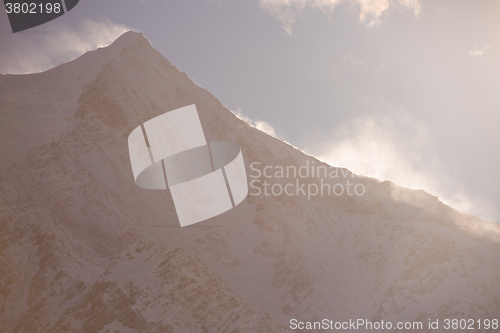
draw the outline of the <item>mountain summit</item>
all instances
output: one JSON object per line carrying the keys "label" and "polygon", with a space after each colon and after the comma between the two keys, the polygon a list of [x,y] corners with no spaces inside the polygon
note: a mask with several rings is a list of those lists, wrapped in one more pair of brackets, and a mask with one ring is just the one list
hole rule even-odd
{"label": "mountain summit", "polygon": [[[401,188],[391,183],[359,177],[344,169],[335,169],[240,120],[207,91],[199,87],[151,46],[140,33],[127,32],[108,47],[89,52],[72,61],[40,74],[0,76],[0,254],[0,332],[284,332],[290,329],[290,320],[307,321],[363,319],[375,322],[424,322],[422,332],[429,332],[428,319],[498,319],[500,308],[500,226],[456,211],[427,193]],[[250,180],[277,184],[334,185],[349,181],[366,189],[362,195],[300,195],[281,195],[251,194],[235,209],[196,225],[180,229],[172,199],[167,190],[145,190],[135,186],[128,154],[127,137],[134,128],[157,115],[195,103],[207,141],[231,142],[241,146]],[[277,175],[280,169],[306,168],[321,167],[336,171],[340,177]],[[262,171],[266,166],[273,171],[271,180]]]}

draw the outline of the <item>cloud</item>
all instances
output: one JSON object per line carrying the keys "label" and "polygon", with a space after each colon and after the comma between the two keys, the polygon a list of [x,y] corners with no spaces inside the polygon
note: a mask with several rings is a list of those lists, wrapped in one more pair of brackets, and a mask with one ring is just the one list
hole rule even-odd
{"label": "cloud", "polygon": [[268,11],[272,15],[278,19],[283,23],[283,27],[290,35],[292,31],[292,26],[300,15],[307,7],[314,8],[318,8],[324,12],[332,12],[336,6],[342,4],[349,4],[359,8],[359,20],[370,27],[379,25],[382,21],[383,17],[387,14],[390,9],[408,8],[412,10],[417,17],[421,11],[421,5],[420,0],[260,0],[260,6]]}
{"label": "cloud", "polygon": [[74,59],[87,51],[108,45],[122,34],[130,29],[124,25],[114,23],[108,19],[104,19],[97,21],[87,19],[82,21],[76,29],[64,24],[56,24],[51,32],[43,32],[19,35],[17,34],[8,35],[2,43],[2,49],[0,52],[0,72],[4,73],[15,74],[35,73],[50,69],[60,64]]}
{"label": "cloud", "polygon": [[243,114],[240,108],[238,106],[237,109],[233,111],[234,110],[230,111],[233,112],[237,117],[253,126],[262,131],[276,138],[278,137],[276,132],[273,126],[268,123],[264,121],[258,120],[254,120]]}
{"label": "cloud", "polygon": [[391,181],[401,186],[414,189],[422,189],[431,194],[436,196],[446,204],[462,211],[490,221],[494,220],[495,210],[492,205],[469,197],[460,186],[460,180],[448,173],[446,169],[440,162],[426,127],[409,114],[402,111],[393,111],[385,113],[380,113],[375,116],[360,117],[342,125],[332,131],[333,135],[329,137],[322,135],[308,138],[305,145],[305,151],[332,165],[345,167],[357,174]]}
{"label": "cloud", "polygon": [[405,7],[414,11],[415,16],[419,15],[421,11],[421,5],[420,0],[352,0],[360,9],[360,13],[359,18],[361,22],[366,22],[368,26],[375,26],[379,25],[382,21],[383,16],[386,15],[391,8],[398,8]]}
{"label": "cloud", "polygon": [[469,55],[475,57],[479,57],[477,58],[481,59],[485,51],[491,48],[494,45],[489,45],[484,47],[480,49],[477,45],[474,45],[470,51],[469,50]]}
{"label": "cloud", "polygon": [[346,64],[348,64],[356,66],[362,66],[366,65],[366,62],[363,60],[359,58],[352,56],[344,55],[343,58],[343,62]]}

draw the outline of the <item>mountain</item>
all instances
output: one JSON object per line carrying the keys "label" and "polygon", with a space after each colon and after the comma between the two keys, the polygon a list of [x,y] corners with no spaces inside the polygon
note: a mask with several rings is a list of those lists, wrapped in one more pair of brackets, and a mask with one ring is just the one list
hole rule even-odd
{"label": "mountain", "polygon": [[[426,192],[401,188],[392,183],[357,176],[344,169],[335,169],[240,120],[207,91],[198,86],[152,47],[141,34],[128,31],[109,46],[89,52],[73,61],[42,73],[25,75],[0,75],[0,332],[289,332],[291,319],[306,321],[363,319],[390,322],[422,321],[422,332],[428,332],[427,319],[443,321],[447,318],[482,320],[500,318],[500,226],[451,209]],[[196,105],[207,140],[231,142],[241,146],[249,180],[269,181],[282,187],[299,181],[307,187],[326,183],[333,187],[348,181],[365,189],[362,195],[277,195],[256,195],[253,186],[244,202],[224,214],[192,226],[180,228],[169,190],[145,190],[135,185],[130,164],[127,140],[129,133],[140,124],[162,113],[192,104]],[[318,178],[275,175],[279,168],[322,167],[338,171],[339,177]],[[258,173],[268,166],[273,178]]]}

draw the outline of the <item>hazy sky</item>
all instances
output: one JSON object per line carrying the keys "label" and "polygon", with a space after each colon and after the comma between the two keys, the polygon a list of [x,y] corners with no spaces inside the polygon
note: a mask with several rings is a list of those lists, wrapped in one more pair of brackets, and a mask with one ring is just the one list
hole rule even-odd
{"label": "hazy sky", "polygon": [[338,0],[196,0],[184,1],[150,0],[81,0],[79,5],[67,14],[53,21],[28,31],[12,34],[5,13],[0,13],[0,73],[24,73],[44,70],[74,58],[88,50],[108,44],[126,30],[141,31],[160,52],[230,109],[245,116],[255,124],[300,148],[333,164],[340,165],[409,187],[422,188],[454,206],[488,220],[500,221],[500,80],[500,1]]}

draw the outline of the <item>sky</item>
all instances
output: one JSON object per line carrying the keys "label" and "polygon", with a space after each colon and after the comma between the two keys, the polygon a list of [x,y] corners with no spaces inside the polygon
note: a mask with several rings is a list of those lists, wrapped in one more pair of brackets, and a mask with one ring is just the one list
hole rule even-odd
{"label": "sky", "polygon": [[152,45],[198,84],[212,93],[228,108],[259,128],[331,164],[346,167],[355,172],[394,182],[399,185],[424,190],[439,197],[443,202],[488,221],[500,222],[500,24],[500,1],[416,0],[195,0],[182,1],[149,0],[81,0],[77,7],[60,18],[24,32],[12,34],[5,12],[0,13],[0,73],[28,73],[46,70],[77,57],[88,50],[107,45],[127,30],[142,32]]}

